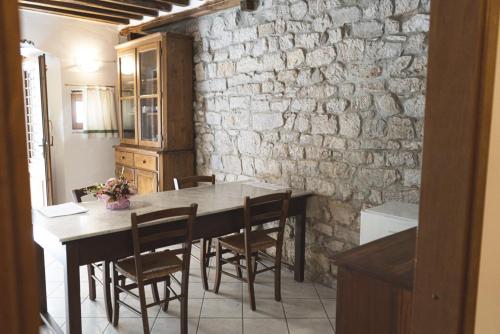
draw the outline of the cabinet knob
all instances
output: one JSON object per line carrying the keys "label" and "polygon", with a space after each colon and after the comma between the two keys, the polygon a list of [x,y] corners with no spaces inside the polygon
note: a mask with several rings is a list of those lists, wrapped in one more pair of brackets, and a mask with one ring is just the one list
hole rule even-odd
{"label": "cabinet knob", "polygon": [[124,160],[125,160],[125,156],[121,156],[121,159]]}
{"label": "cabinet knob", "polygon": [[146,160],[143,160],[142,163],[145,164],[146,164]]}

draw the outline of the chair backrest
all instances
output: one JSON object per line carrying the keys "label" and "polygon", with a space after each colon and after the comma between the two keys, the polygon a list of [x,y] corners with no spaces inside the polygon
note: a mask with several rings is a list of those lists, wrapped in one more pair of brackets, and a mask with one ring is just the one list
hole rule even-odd
{"label": "chair backrest", "polygon": [[78,189],[73,189],[72,191],[72,195],[74,202],[79,203],[83,202],[82,201],[82,198],[87,195],[86,190],[88,188],[82,188]]}
{"label": "chair backrest", "polygon": [[[138,215],[134,213],[131,214],[133,244],[137,278],[142,282],[142,266],[141,253],[147,250],[155,249],[154,245],[158,244],[161,240],[172,239],[172,244],[181,244],[182,247],[173,251],[177,255],[182,254],[183,270],[189,268],[191,251],[193,225],[196,218],[197,208],[197,204],[191,204],[191,206],[174,208]],[[151,222],[156,222],[161,225],[161,232],[155,231],[155,228],[147,229],[140,226]],[[172,221],[165,221],[173,218],[178,218],[184,217],[185,218]]]}
{"label": "chair backrest", "polygon": [[174,189],[177,190],[185,188],[196,187],[197,187],[199,183],[208,183],[215,184],[215,175],[210,175],[212,176],[191,176],[175,178],[173,179],[174,185]]}
{"label": "chair backrest", "polygon": [[[277,232],[276,259],[281,257],[284,229],[288,212],[289,203],[291,196],[291,191],[272,194],[251,198],[246,196],[244,200],[245,246],[246,252],[251,253],[252,251],[250,247],[251,243],[252,237],[261,234],[268,234]],[[253,232],[252,227],[275,221],[279,222],[278,226],[265,228],[254,231]]]}

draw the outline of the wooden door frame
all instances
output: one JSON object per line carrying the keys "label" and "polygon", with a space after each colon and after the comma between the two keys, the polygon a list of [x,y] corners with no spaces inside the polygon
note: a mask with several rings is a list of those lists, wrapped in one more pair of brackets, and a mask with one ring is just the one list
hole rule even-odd
{"label": "wooden door frame", "polygon": [[0,1],[0,51],[0,128],[0,267],[2,271],[0,278],[3,296],[0,300],[0,333],[10,333],[14,334],[29,333],[37,333],[39,324],[38,287],[32,280],[36,276],[35,253],[32,233],[30,195],[26,145],[23,97],[21,77],[21,59],[19,45],[20,40],[19,25],[19,15],[17,1]]}
{"label": "wooden door frame", "polygon": [[47,82],[47,71],[46,58],[45,54],[38,56],[40,87],[41,105],[43,134],[43,153],[45,162],[44,164],[45,168],[46,188],[47,205],[53,205],[53,189],[52,166],[51,148],[53,144],[53,138],[51,132],[51,123],[49,115]]}
{"label": "wooden door frame", "polygon": [[498,0],[431,0],[431,16],[429,56],[427,84],[419,229],[418,233],[413,325],[415,334],[452,333],[474,333],[474,327],[480,245],[481,239],[486,173],[497,44],[498,22]]}
{"label": "wooden door frame", "polygon": [[[473,333],[477,285],[477,277],[488,144],[491,109],[493,52],[492,43],[496,45],[497,12],[490,8],[498,0],[437,0],[431,2],[431,22],[422,183],[419,233],[418,237],[414,311],[414,334],[451,333]],[[0,62],[0,171],[0,266],[3,270],[0,281],[5,296],[0,299],[0,333],[37,333],[38,317],[36,285],[32,281],[36,271],[31,226],[28,174],[25,145],[22,93],[20,72],[18,7],[16,1],[0,1]]]}

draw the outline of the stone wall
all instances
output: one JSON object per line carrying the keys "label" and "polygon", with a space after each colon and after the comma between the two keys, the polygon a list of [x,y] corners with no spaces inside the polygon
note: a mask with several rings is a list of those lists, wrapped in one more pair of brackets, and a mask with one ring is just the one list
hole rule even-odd
{"label": "stone wall", "polygon": [[[429,18],[429,0],[264,0],[257,11],[248,13],[233,9],[170,26],[164,29],[194,35],[196,157],[198,174],[215,173],[221,182],[253,178],[313,191],[317,195],[310,201],[307,222],[307,274],[310,279],[333,285],[336,271],[330,260],[332,254],[355,246],[359,241],[359,214],[361,209],[394,200],[418,203],[419,193]],[[291,224],[286,231],[285,253],[288,261],[293,262],[293,228]]]}

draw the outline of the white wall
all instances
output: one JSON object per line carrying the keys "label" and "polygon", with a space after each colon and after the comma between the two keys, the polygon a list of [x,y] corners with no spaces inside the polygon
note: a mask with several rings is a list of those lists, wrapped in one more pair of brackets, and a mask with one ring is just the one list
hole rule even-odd
{"label": "white wall", "polygon": [[[47,14],[30,12],[22,10],[20,15],[21,21],[21,35],[23,39],[27,39],[34,42],[36,47],[47,54],[47,68],[50,118],[53,123],[54,144],[53,149],[53,175],[55,192],[54,197],[56,204],[71,200],[71,189],[77,188],[98,182],[103,182],[114,174],[114,155],[112,146],[118,143],[118,138],[90,137],[72,130],[70,90],[77,88],[65,86],[69,84],[86,85],[116,85],[116,55],[114,47],[118,42],[119,36],[117,27],[110,25],[67,18]],[[76,66],[77,59],[82,56],[100,61],[102,66],[95,72],[83,72]]]}

